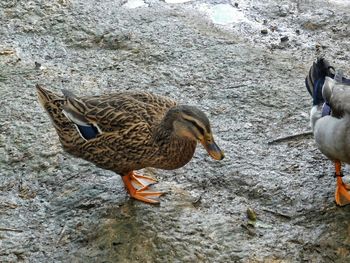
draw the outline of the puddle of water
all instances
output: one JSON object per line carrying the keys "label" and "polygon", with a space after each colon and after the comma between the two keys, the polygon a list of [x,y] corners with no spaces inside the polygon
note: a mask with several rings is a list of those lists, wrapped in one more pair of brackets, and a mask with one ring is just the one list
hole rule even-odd
{"label": "puddle of water", "polygon": [[348,0],[330,0],[330,2],[332,2],[336,4],[348,6],[350,6],[350,1]]}
{"label": "puddle of water", "polygon": [[166,3],[176,4],[177,3],[182,3],[189,2],[192,0],[165,0]]}
{"label": "puddle of water", "polygon": [[123,6],[124,7],[129,8],[131,9],[140,7],[144,6],[148,6],[144,1],[140,0],[130,0],[126,2]]}
{"label": "puddle of water", "polygon": [[240,11],[228,4],[218,4],[210,8],[209,13],[211,18],[214,23],[223,25],[232,24],[230,23],[248,22],[248,20],[241,11]]}
{"label": "puddle of water", "polygon": [[245,22],[250,23],[250,22],[241,11],[240,11],[229,4],[219,4],[212,6],[205,4],[201,5],[200,4],[199,10],[204,12],[208,14],[210,18],[215,24],[226,25],[230,24],[235,23]]}

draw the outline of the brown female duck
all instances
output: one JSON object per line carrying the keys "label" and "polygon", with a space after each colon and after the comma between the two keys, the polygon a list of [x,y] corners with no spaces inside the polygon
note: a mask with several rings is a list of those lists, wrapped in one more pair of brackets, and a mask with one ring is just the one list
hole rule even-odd
{"label": "brown female duck", "polygon": [[38,85],[37,90],[40,103],[48,113],[56,130],[63,148],[72,155],[89,161],[102,168],[111,170],[121,175],[126,188],[133,198],[150,203],[158,203],[158,197],[163,193],[150,191],[147,186],[156,182],[153,178],[136,174],[134,170],[151,167],[169,170],[175,169],[183,166],[190,161],[194,153],[198,141],[203,145],[212,158],[219,160],[223,159],[224,155],[214,141],[209,121],[205,114],[195,107],[186,105],[178,105],[175,101],[168,98],[148,93],[138,92],[122,92],[98,96],[77,97],[70,92],[64,90],[62,95],[56,94]]}

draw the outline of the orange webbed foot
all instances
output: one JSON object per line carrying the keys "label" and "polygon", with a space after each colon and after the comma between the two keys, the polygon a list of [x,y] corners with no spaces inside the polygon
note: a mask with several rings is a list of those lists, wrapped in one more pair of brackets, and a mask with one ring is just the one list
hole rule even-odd
{"label": "orange webbed foot", "polygon": [[340,206],[344,206],[348,204],[350,204],[350,193],[347,191],[350,187],[350,186],[344,183],[342,179],[341,170],[341,163],[338,161],[335,162],[335,167],[336,173],[335,173],[337,180],[337,184],[335,194],[335,198],[336,204]]}
{"label": "orange webbed foot", "polygon": [[335,193],[335,198],[336,204],[340,206],[344,206],[348,204],[350,204],[350,194],[347,190],[349,186],[345,184],[340,176],[337,176],[337,185]]}
{"label": "orange webbed foot", "polygon": [[[151,177],[146,176],[138,174],[133,171],[128,174],[130,178],[132,183],[137,185],[141,187],[141,189],[145,189],[146,188],[150,185],[157,183],[157,181]],[[138,190],[140,190],[139,188]]]}
{"label": "orange webbed foot", "polygon": [[[157,192],[149,190],[148,187],[150,185],[156,183],[156,180],[150,177],[145,176],[136,174],[133,172],[131,172],[127,174],[122,176],[122,178],[126,188],[132,198],[148,203],[156,204],[159,203],[159,197],[165,193],[161,192]],[[140,186],[140,188],[136,188],[135,186]]]}

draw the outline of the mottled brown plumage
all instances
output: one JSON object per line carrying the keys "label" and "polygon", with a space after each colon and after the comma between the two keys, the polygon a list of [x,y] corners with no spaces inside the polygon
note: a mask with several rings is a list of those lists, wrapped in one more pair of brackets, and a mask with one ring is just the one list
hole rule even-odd
{"label": "mottled brown plumage", "polygon": [[[213,140],[208,119],[203,112],[192,106],[178,105],[175,101],[165,97],[141,92],[123,92],[98,96],[87,96],[79,98],[67,91],[63,91],[64,95],[62,96],[45,89],[38,85],[37,89],[40,102],[51,118],[62,145],[67,152],[75,156],[89,161],[102,168],[111,170],[123,176],[131,176],[132,183],[140,186],[142,191],[146,189],[148,185],[155,182],[144,176],[139,180],[133,177],[132,171],[148,167],[152,167],[164,169],[175,169],[183,166],[192,159],[198,139],[202,143],[214,159],[223,159],[223,154]],[[145,201],[151,201],[136,197],[131,193],[132,197]],[[133,191],[127,184],[128,191]]]}

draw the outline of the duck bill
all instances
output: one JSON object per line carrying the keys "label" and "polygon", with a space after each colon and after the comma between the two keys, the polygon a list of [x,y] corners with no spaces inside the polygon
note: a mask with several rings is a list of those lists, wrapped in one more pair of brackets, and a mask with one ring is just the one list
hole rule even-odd
{"label": "duck bill", "polygon": [[208,153],[213,159],[218,160],[222,160],[224,158],[224,154],[218,146],[214,141],[213,139],[211,143],[207,143],[209,142],[202,140],[204,141],[201,141],[202,144]]}

